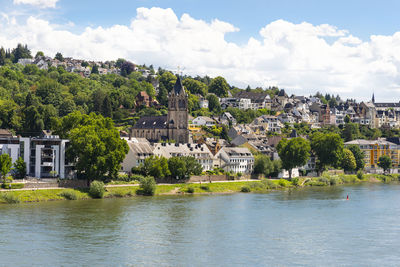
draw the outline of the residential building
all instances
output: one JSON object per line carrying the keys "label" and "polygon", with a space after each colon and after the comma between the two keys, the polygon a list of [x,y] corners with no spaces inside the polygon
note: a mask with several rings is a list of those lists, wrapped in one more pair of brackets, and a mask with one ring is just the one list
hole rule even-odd
{"label": "residential building", "polygon": [[192,120],[192,124],[198,126],[205,126],[210,127],[215,125],[217,123],[214,120],[208,117],[204,116],[200,116]]}
{"label": "residential building", "polygon": [[254,165],[254,157],[248,148],[240,147],[224,147],[215,155],[214,166],[221,168],[228,172],[247,174],[252,173]]}
{"label": "residential building", "polygon": [[214,157],[213,155],[205,144],[192,144],[186,143],[188,144],[168,143],[155,143],[153,153],[157,156],[168,158],[175,157],[190,156],[195,158],[197,162],[202,165],[203,171],[212,170],[213,166],[213,161]]}
{"label": "residential building", "polygon": [[372,140],[357,139],[352,141],[347,142],[343,145],[347,146],[352,145],[357,145],[364,153],[365,169],[375,169],[379,168],[378,165],[379,158],[384,155],[389,156],[392,160],[392,168],[399,168],[399,153],[400,153],[398,145],[395,144],[384,139]]}
{"label": "residential building", "polygon": [[144,160],[149,157],[153,155],[154,155],[153,150],[153,148],[148,140],[144,138],[124,138],[127,142],[129,149],[127,154],[125,157],[124,161],[122,163],[122,170],[125,172],[130,172],[133,167],[137,167],[144,163]]}

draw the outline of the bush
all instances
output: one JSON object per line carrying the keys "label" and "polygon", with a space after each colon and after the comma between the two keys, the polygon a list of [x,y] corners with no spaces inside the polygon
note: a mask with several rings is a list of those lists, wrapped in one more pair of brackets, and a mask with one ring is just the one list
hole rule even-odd
{"label": "bush", "polygon": [[338,178],[335,177],[331,177],[329,180],[330,185],[333,186],[338,184]]}
{"label": "bush", "polygon": [[251,190],[249,186],[242,186],[241,188],[241,192],[247,193],[252,191]]}
{"label": "bush", "polygon": [[60,194],[59,192],[59,196],[63,197],[68,200],[77,200],[78,198],[76,192],[73,190],[63,190]]}
{"label": "bush", "polygon": [[359,170],[357,173],[357,178],[361,180],[364,179],[364,174],[362,170]]}
{"label": "bush", "polygon": [[150,176],[146,177],[144,177],[140,182],[140,186],[138,192],[137,190],[137,194],[149,196],[153,196],[155,193],[156,187],[156,183],[154,177]]}
{"label": "bush", "polygon": [[265,179],[260,182],[263,184],[263,185],[265,189],[277,189],[278,187],[273,181],[268,179]]}
{"label": "bush", "polygon": [[330,185],[330,176],[329,178],[325,177],[322,177],[318,178],[318,180],[321,184],[322,183],[326,185]]}
{"label": "bush", "polygon": [[187,193],[192,193],[190,194],[194,193],[195,189],[194,188],[190,186],[190,188],[189,186],[186,190]]}
{"label": "bush", "polygon": [[90,186],[89,193],[89,195],[93,198],[103,198],[105,192],[104,183],[100,181],[93,181]]}
{"label": "bush", "polygon": [[4,193],[6,194],[1,194],[1,199],[3,199],[6,203],[11,204],[21,203],[20,202],[20,201],[19,197],[11,193]]}
{"label": "bush", "polygon": [[298,186],[299,184],[299,178],[294,178],[292,179],[292,183],[294,186]]}
{"label": "bush", "polygon": [[210,187],[207,185],[201,185],[200,188],[205,191],[210,191]]}
{"label": "bush", "polygon": [[[1,188],[5,189],[20,189],[24,188],[25,184],[23,183],[10,183],[12,184],[7,183],[3,183],[1,186]],[[11,184],[11,188],[10,187]]]}
{"label": "bush", "polygon": [[289,182],[286,180],[281,178],[278,182],[279,186],[284,187],[285,187],[289,186]]}

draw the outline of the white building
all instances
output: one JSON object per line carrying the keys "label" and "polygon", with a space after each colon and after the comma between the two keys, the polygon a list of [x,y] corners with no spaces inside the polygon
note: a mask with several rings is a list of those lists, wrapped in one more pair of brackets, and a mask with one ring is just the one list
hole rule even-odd
{"label": "white building", "polygon": [[155,143],[153,152],[156,156],[168,158],[173,157],[190,156],[195,158],[197,162],[201,164],[203,168],[203,171],[212,170],[213,168],[213,159],[214,159],[213,155],[205,144],[182,144],[174,143],[176,144],[164,143]]}
{"label": "white building", "polygon": [[72,166],[66,161],[65,155],[66,147],[69,141],[44,132],[40,137],[22,137],[12,136],[7,130],[0,130],[0,149],[1,154],[8,153],[12,159],[13,164],[21,156],[24,160],[27,167],[27,175],[39,178],[47,178],[58,177],[62,179],[73,176]]}
{"label": "white building", "polygon": [[201,99],[200,97],[199,104],[200,108],[208,108],[209,104],[209,101],[206,99],[202,97]]}
{"label": "white building", "polygon": [[155,154],[153,152],[153,147],[152,147],[147,139],[143,138],[131,138],[130,140],[126,139],[129,149],[129,150],[123,162],[122,163],[122,171],[126,172],[130,172],[131,171],[133,167],[137,167],[144,163],[144,160],[149,157]]}
{"label": "white building", "polygon": [[192,124],[198,126],[206,126],[210,127],[215,125],[216,124],[214,120],[208,117],[204,116],[200,116],[192,120]]}
{"label": "white building", "polygon": [[248,148],[238,147],[224,147],[215,155],[214,166],[221,168],[228,172],[247,174],[252,173],[254,165],[254,157]]}

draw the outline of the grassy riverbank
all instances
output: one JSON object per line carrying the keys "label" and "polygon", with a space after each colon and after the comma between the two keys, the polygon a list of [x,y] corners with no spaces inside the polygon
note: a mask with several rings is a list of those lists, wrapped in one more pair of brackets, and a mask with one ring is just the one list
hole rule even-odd
{"label": "grassy riverbank", "polygon": [[[292,179],[292,181],[288,181],[283,179],[277,180],[265,180],[225,182],[218,182],[197,184],[181,184],[157,185],[155,195],[169,195],[192,194],[212,194],[246,192],[265,193],[274,190],[282,190],[290,188],[306,187],[311,186],[335,186],[345,184],[351,184],[373,182],[388,182],[399,181],[399,175],[365,175],[360,179],[355,175],[332,175],[325,174],[320,177],[314,178],[305,177]],[[0,203],[40,202],[42,201],[91,199],[87,189],[28,189],[26,190],[13,190],[0,192]],[[136,196],[139,189],[137,185],[125,185],[114,187],[107,187],[103,198],[128,197]]]}

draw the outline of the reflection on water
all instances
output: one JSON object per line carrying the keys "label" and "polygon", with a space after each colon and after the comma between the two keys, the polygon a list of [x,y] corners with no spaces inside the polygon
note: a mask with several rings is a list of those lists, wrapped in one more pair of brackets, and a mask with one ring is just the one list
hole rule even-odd
{"label": "reflection on water", "polygon": [[[231,195],[140,197],[136,198],[78,201],[67,201],[0,206],[1,219],[0,228],[0,255],[6,266],[90,266],[94,265],[113,266],[153,265],[162,266],[202,266],[206,265],[227,266],[237,265],[266,266],[366,266],[398,265],[400,254],[396,252],[400,241],[399,210],[400,185],[364,185],[317,188],[273,192],[266,194],[237,194]],[[347,193],[351,200],[345,200]]]}

